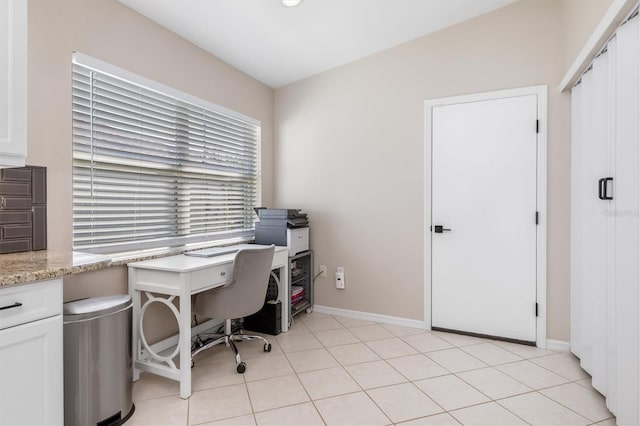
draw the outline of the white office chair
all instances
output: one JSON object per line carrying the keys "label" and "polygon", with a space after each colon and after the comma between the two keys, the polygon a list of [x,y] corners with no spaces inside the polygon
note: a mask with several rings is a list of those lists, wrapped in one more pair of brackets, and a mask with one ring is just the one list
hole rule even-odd
{"label": "white office chair", "polygon": [[253,340],[263,340],[265,352],[271,352],[271,344],[262,336],[242,334],[241,330],[237,333],[232,333],[231,319],[243,318],[260,310],[264,304],[275,250],[275,245],[271,247],[243,249],[239,250],[235,256],[233,274],[228,284],[222,287],[198,294],[195,300],[193,312],[204,317],[211,318],[225,319],[223,334],[203,346],[192,350],[192,357],[203,351],[219,344],[224,343],[232,348],[236,362],[236,369],[238,373],[244,373],[247,365],[241,360],[240,355],[234,341]]}

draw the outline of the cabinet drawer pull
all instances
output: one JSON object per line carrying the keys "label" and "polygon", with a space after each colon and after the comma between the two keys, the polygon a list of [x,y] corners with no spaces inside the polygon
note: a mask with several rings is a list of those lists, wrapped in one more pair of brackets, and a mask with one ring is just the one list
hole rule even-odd
{"label": "cabinet drawer pull", "polygon": [[0,310],[4,310],[8,309],[17,308],[22,306],[22,303],[17,302],[12,305],[8,305],[3,307],[0,307]]}
{"label": "cabinet drawer pull", "polygon": [[220,272],[221,277],[222,276],[225,276],[226,274],[226,272],[222,271],[224,272]]}

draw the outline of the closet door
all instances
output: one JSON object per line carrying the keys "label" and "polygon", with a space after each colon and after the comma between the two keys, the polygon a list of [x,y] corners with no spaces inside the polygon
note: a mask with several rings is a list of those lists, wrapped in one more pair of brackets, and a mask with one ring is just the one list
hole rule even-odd
{"label": "closet door", "polygon": [[[615,337],[616,333],[616,327],[615,262],[615,225],[617,196],[609,201],[608,215],[608,246],[607,257],[608,273],[605,298],[606,302],[606,326],[605,331],[606,339],[603,345],[606,368],[606,376],[603,381],[596,380],[597,389],[606,397],[605,403],[611,412],[615,414],[617,392],[616,347]],[[609,43],[607,47],[609,59],[609,80],[608,101],[609,109],[608,126],[610,146],[609,155],[609,168],[612,176],[616,177],[616,152],[615,147],[616,121],[617,61],[617,40],[615,36]],[[600,387],[604,385],[604,391]]]}
{"label": "closet door", "polygon": [[604,393],[606,370],[605,350],[606,352],[607,296],[608,207],[610,202],[600,199],[599,182],[609,175],[609,153],[610,149],[608,119],[609,109],[609,71],[608,54],[604,53],[593,62],[593,69],[582,76],[582,82],[572,90],[573,109],[572,158],[572,228],[571,335],[571,349],[580,359],[582,367],[593,376],[597,389]]}
{"label": "closet door", "polygon": [[[587,333],[590,339],[589,357],[586,370],[591,374],[593,387],[603,394],[607,394],[607,340],[609,268],[609,241],[612,236],[609,233],[609,221],[611,217],[611,208],[613,200],[600,198],[610,198],[612,187],[611,181],[601,181],[615,175],[610,165],[613,149],[613,143],[610,132],[612,112],[612,104],[610,70],[610,53],[608,49],[593,61],[592,78],[593,91],[592,106],[592,132],[589,137],[594,148],[594,169],[598,174],[597,181],[593,181],[590,198],[594,207],[592,221],[593,231],[595,239],[593,249],[599,254],[593,273],[589,278],[589,291],[587,305],[591,308],[583,312],[582,318],[588,328]],[[605,197],[605,184],[607,193]]]}
{"label": "closet door", "polygon": [[581,144],[583,132],[584,118],[583,83],[575,86],[571,92],[572,105],[571,116],[571,219],[570,223],[571,229],[571,255],[570,320],[570,344],[571,350],[578,358],[582,358],[584,353],[582,314],[582,284],[585,273],[585,251],[582,214],[584,210],[583,201],[586,197],[585,190],[586,185],[581,184],[586,178],[586,169],[583,165],[586,153]]}
{"label": "closet door", "polygon": [[616,179],[614,183],[615,215],[615,258],[614,262],[615,274],[615,333],[612,337],[615,341],[617,394],[615,404],[615,413],[619,425],[636,425],[640,423],[639,408],[640,402],[639,387],[639,357],[640,319],[638,314],[640,303],[638,288],[639,280],[639,202],[640,177],[638,171],[640,160],[638,147],[640,135],[638,126],[640,121],[639,52],[640,46],[639,19],[635,18],[620,27],[617,34],[616,77],[616,116],[615,125],[616,140],[615,161]]}
{"label": "closet door", "polygon": [[606,396],[607,407],[615,414],[619,425],[640,425],[640,159],[640,19],[636,16],[620,26],[604,52],[597,57],[572,92],[572,182],[571,349],[580,359],[582,367],[591,374],[593,387]]}

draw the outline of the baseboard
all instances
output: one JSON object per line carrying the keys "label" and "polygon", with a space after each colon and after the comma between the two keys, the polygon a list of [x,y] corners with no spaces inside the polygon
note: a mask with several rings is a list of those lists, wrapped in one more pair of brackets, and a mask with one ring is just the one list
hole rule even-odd
{"label": "baseboard", "polygon": [[[156,354],[160,354],[168,349],[176,347],[178,345],[178,341],[179,335],[175,334],[150,346],[152,351],[156,353]],[[198,334],[219,328],[220,325],[225,322],[220,320],[215,319],[211,319],[195,326],[191,330],[191,336],[193,337]],[[149,356],[148,352],[144,349],[142,351],[142,358],[145,359]]]}
{"label": "baseboard", "polygon": [[559,351],[568,352],[570,351],[570,343],[565,341],[547,339],[547,349]]}
{"label": "baseboard", "polygon": [[[426,329],[426,325],[424,321],[410,319],[373,313],[338,308],[320,305],[314,305],[313,310],[318,313],[341,316],[349,318],[395,325],[413,328]],[[151,349],[156,353],[160,353],[170,348],[175,347],[178,343],[178,336],[177,334],[151,345]],[[219,327],[224,322],[216,319],[211,319],[192,328],[191,333],[192,337],[200,333],[206,332]],[[565,341],[547,339],[547,349],[566,352],[570,352],[570,343]],[[148,356],[147,350],[143,350],[143,359]]]}
{"label": "baseboard", "polygon": [[382,323],[414,328],[426,329],[426,325],[424,321],[410,319],[379,314],[331,307],[316,304],[313,308],[314,311],[320,313],[340,316],[367,321],[372,321]]}

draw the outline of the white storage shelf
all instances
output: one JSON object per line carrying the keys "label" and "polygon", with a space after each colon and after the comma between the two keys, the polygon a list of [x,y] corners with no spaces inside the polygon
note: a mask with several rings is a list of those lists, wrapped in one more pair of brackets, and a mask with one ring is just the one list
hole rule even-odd
{"label": "white storage shelf", "polygon": [[299,286],[303,287],[303,297],[298,301],[291,304],[290,317],[291,318],[301,312],[313,309],[314,298],[313,271],[313,253],[310,249],[289,258],[289,269],[290,273],[289,280],[289,298],[293,294],[292,291],[293,286]]}

